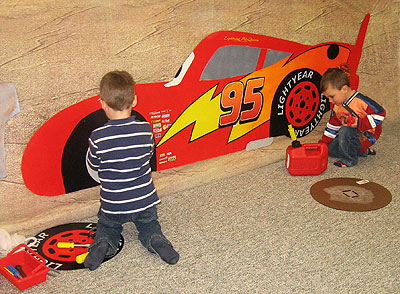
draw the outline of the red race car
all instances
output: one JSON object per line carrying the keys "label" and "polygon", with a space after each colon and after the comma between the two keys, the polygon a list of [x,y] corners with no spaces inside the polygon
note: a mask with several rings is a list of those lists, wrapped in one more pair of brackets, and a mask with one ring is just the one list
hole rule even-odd
{"label": "red race car", "polygon": [[[288,134],[287,125],[292,124],[297,136],[302,137],[311,132],[329,109],[329,101],[320,94],[319,85],[322,74],[329,68],[347,62],[352,73],[350,78],[353,89],[358,88],[358,77],[356,73],[370,16],[366,14],[355,45],[332,42],[311,46],[266,36],[234,31],[221,31],[213,33],[200,42],[183,64],[174,79],[169,82],[138,84],[136,88],[138,103],[133,112],[139,120],[145,120],[152,125],[156,146],[151,165],[153,170],[163,170],[245,149],[254,144],[260,147],[266,138]],[[35,194],[51,196],[64,194],[97,185],[86,170],[85,158],[88,145],[87,141],[91,131],[105,123],[107,119],[98,101],[99,96],[95,96],[62,110],[45,123],[32,137],[25,150],[22,162],[22,172],[26,186]]]}

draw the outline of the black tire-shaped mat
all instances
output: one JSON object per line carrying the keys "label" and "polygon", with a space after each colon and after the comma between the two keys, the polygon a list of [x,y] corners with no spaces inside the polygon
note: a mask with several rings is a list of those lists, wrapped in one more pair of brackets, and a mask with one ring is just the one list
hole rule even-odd
{"label": "black tire-shaped mat", "polygon": [[[72,270],[84,268],[85,265],[76,263],[76,256],[87,252],[87,247],[62,248],[58,248],[57,244],[60,242],[72,242],[76,244],[91,244],[94,240],[94,238],[96,223],[70,223],[68,224],[60,225],[45,230],[37,234],[26,244],[33,250],[43,257],[46,261],[46,265],[50,268],[58,270]],[[104,262],[110,259],[119,253],[122,249],[124,242],[123,236],[120,234],[120,240],[118,245],[118,249],[115,255],[105,258]]]}
{"label": "black tire-shaped mat", "polygon": [[366,180],[354,178],[330,178],[316,183],[311,187],[310,192],[313,198],[320,203],[331,208],[348,211],[354,211],[358,212],[375,210],[383,207],[387,205],[391,202],[392,196],[388,190],[382,186],[373,182]]}

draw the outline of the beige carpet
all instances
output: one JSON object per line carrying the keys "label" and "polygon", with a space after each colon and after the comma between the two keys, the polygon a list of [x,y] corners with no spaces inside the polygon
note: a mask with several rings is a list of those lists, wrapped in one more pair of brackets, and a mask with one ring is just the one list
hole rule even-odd
{"label": "beige carpet", "polygon": [[[125,245],[120,253],[93,272],[87,270],[65,271],[55,277],[49,277],[47,281],[24,292],[33,294],[50,293],[72,294],[77,293],[277,293],[364,293],[389,294],[398,293],[400,289],[399,275],[400,211],[398,176],[399,157],[395,151],[400,143],[397,131],[400,127],[400,122],[385,124],[382,137],[376,145],[377,155],[373,157],[363,158],[356,167],[340,169],[332,165],[334,159],[329,159],[328,169],[322,175],[293,177],[287,171],[282,160],[263,167],[165,196],[159,208],[159,216],[164,232],[182,255],[178,265],[170,266],[145,250],[138,241],[136,229],[130,223],[124,226]],[[309,191],[313,184],[326,178],[351,177],[366,179],[381,184],[393,194],[393,201],[384,208],[368,212],[350,212],[328,208],[313,199]],[[19,291],[0,275],[0,293],[18,293]]]}

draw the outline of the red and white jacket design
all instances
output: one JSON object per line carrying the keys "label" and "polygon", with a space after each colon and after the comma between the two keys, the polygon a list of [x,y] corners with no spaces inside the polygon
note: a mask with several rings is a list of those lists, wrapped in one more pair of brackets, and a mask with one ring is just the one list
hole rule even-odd
{"label": "red and white jacket design", "polygon": [[357,125],[360,141],[362,148],[358,151],[366,152],[370,146],[374,144],[381,134],[382,128],[382,123],[386,115],[384,108],[368,97],[356,91],[353,95],[340,106],[334,105],[331,113],[331,117],[328,122],[321,140],[319,141],[329,144],[337,135],[342,126],[350,123],[352,117],[356,117],[358,120]]}

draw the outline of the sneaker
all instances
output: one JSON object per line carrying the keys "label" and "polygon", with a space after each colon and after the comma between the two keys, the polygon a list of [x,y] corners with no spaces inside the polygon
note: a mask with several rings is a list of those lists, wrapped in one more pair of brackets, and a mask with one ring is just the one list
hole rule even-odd
{"label": "sneaker", "polygon": [[179,259],[179,253],[174,250],[172,245],[167,241],[163,238],[159,236],[154,236],[151,240],[151,246],[152,248],[160,257],[163,260],[167,263],[172,265],[177,263]]}
{"label": "sneaker", "polygon": [[348,166],[343,163],[344,162],[339,161],[337,161],[333,163],[335,166],[343,168],[341,167],[346,167]]}
{"label": "sneaker", "polygon": [[368,155],[376,155],[376,151],[370,148],[368,148],[368,152],[367,150]]}

